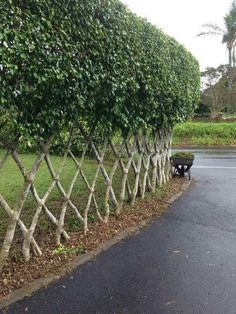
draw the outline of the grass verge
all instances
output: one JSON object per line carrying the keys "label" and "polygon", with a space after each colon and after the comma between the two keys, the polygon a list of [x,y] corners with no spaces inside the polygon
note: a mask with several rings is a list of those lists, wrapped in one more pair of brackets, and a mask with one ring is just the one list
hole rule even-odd
{"label": "grass verge", "polygon": [[221,146],[225,146],[236,147],[236,122],[224,122],[220,123],[208,122],[189,122],[177,125],[174,129],[173,138],[173,146],[204,146],[208,147]]}

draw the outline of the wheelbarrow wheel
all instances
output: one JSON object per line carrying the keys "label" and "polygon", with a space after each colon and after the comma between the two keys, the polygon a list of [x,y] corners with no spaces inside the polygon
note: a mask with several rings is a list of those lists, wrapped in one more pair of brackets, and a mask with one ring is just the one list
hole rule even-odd
{"label": "wheelbarrow wheel", "polygon": [[191,172],[189,168],[188,173],[188,177],[190,181],[191,179]]}
{"label": "wheelbarrow wheel", "polygon": [[171,170],[172,178],[174,178],[176,176],[177,172],[175,167],[173,165]]}

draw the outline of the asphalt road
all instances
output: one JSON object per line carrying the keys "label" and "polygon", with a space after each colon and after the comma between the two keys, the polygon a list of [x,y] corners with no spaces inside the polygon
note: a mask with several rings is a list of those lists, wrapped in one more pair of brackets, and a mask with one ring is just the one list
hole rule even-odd
{"label": "asphalt road", "polygon": [[196,181],[192,186],[170,209],[165,215],[138,234],[112,247],[101,255],[94,261],[89,262],[78,268],[74,273],[45,289],[38,292],[33,296],[17,303],[10,307],[7,313],[42,313],[46,314],[75,313],[126,313],[197,314],[236,314],[236,152],[198,151],[194,167],[192,171],[192,176]]}

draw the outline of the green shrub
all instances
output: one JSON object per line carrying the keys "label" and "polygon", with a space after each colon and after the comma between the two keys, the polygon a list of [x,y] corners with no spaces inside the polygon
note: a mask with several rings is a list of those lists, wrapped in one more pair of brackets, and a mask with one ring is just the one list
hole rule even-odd
{"label": "green shrub", "polygon": [[1,13],[0,36],[1,65],[0,70],[1,105],[8,113],[19,133],[29,137],[30,141],[36,137],[47,138],[52,134],[59,134],[67,130],[79,120],[84,122],[90,130],[95,120],[99,122],[106,132],[118,130],[124,134],[144,127],[153,130],[172,127],[175,123],[183,121],[192,113],[199,98],[199,68],[196,59],[181,45],[145,20],[130,12],[124,4],[117,0],[93,0],[69,1],[65,0],[51,1],[44,0],[14,1],[2,0],[0,6]]}

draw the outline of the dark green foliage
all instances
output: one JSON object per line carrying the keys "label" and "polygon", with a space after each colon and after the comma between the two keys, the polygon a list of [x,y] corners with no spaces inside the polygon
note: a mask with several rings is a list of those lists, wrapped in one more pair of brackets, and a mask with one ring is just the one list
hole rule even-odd
{"label": "dark green foliage", "polygon": [[1,13],[0,28],[0,71],[1,105],[21,133],[44,138],[60,132],[80,119],[90,127],[96,119],[106,132],[121,130],[124,134],[142,128],[153,129],[171,127],[177,122],[183,121],[192,113],[199,98],[199,74],[198,63],[186,49],[146,21],[133,14],[119,0],[60,0],[56,1],[40,0],[2,0],[0,6]]}
{"label": "dark green foliage", "polygon": [[195,109],[194,113],[197,115],[203,115],[207,116],[208,115],[209,117],[210,113],[210,109],[209,106],[204,103],[200,102],[196,109]]}
{"label": "dark green foliage", "polygon": [[190,153],[191,152],[180,151],[175,153],[172,155],[172,158],[180,158],[187,159],[191,159],[195,157],[194,154]]}
{"label": "dark green foliage", "polygon": [[15,129],[14,123],[13,122],[14,116],[9,114],[9,113],[6,108],[0,106],[0,147],[10,143],[14,142],[16,136],[13,135],[16,134]]}
{"label": "dark green foliage", "polygon": [[[70,135],[67,129],[61,131],[59,135],[54,137],[54,140],[50,149],[51,153],[59,155],[63,155],[68,142]],[[71,149],[75,155],[81,155],[86,146],[86,142],[85,139],[79,130],[75,128],[73,132],[72,140],[71,145]],[[105,139],[105,134],[100,124],[98,124],[96,129],[93,133],[93,142],[96,146],[99,151],[102,149]],[[89,134],[89,127],[86,123],[82,123],[83,127],[87,134]],[[87,154],[92,156],[93,154],[90,146],[88,146],[87,149]],[[25,146],[24,152],[27,152],[27,148]]]}

